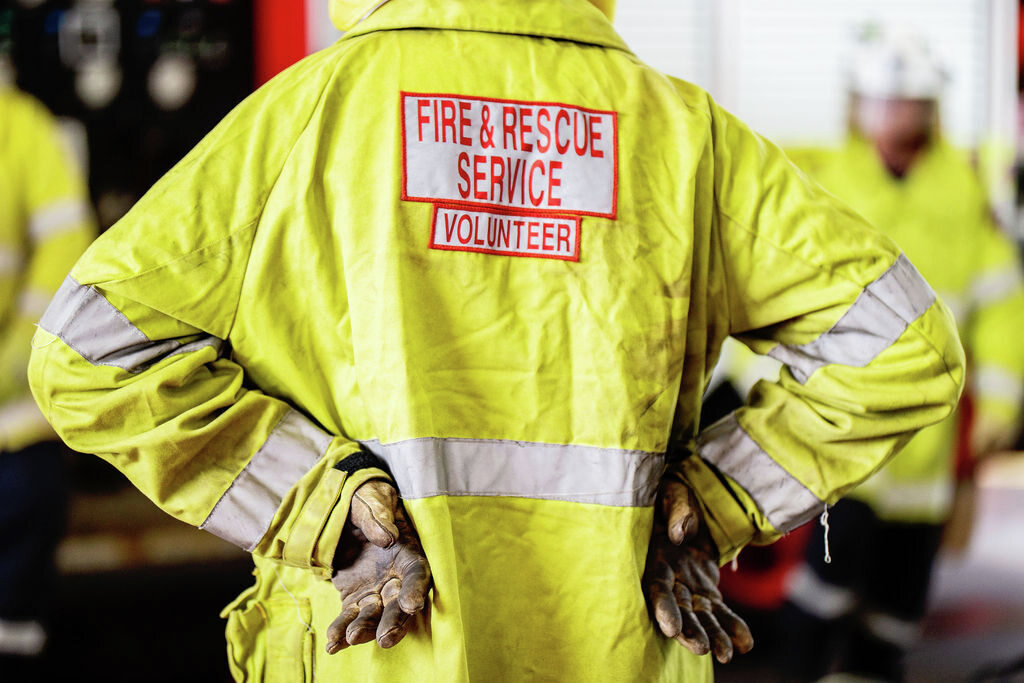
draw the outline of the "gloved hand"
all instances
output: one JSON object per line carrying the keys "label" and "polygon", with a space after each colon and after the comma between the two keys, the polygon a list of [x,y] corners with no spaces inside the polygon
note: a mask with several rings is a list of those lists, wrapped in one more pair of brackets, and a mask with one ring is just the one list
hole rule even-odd
{"label": "gloved hand", "polygon": [[417,536],[406,517],[394,487],[389,482],[374,480],[363,484],[355,491],[350,510],[350,521],[339,547],[340,556],[335,558],[336,572],[331,582],[342,596],[342,611],[327,630],[327,653],[333,654],[347,647],[376,639],[380,647],[389,648],[398,643],[409,630],[411,617],[424,608],[431,581],[431,573]]}
{"label": "gloved hand", "polygon": [[698,656],[712,651],[721,664],[730,661],[734,652],[745,653],[753,647],[753,638],[747,624],[724,603],[718,587],[719,577],[717,549],[707,530],[701,523],[701,512],[690,489],[679,481],[666,480],[660,486],[643,582],[644,589],[653,618],[664,635],[677,641]]}

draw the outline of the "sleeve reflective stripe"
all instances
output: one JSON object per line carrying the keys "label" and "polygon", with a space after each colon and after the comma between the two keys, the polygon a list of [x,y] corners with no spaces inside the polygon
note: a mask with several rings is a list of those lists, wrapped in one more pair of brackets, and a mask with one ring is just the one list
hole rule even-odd
{"label": "sleeve reflective stripe", "polygon": [[395,478],[403,498],[424,498],[443,495],[458,496],[501,496],[578,502],[620,507],[642,507],[652,505],[659,480],[664,470],[664,455],[650,452],[586,446],[491,440],[419,438],[388,444],[373,441],[363,442],[364,447],[387,462]]}
{"label": "sleeve reflective stripe", "polygon": [[200,527],[248,551],[252,551],[267,531],[285,495],[320,459],[329,447],[332,437],[299,412],[291,409],[277,425],[262,446],[232,483]]}
{"label": "sleeve reflective stripe", "polygon": [[36,243],[40,242],[51,236],[64,230],[73,228],[89,217],[89,209],[83,200],[69,199],[55,202],[35,211],[29,218],[29,235],[31,240]]}
{"label": "sleeve reflective stripe", "polygon": [[994,365],[977,366],[971,376],[972,387],[975,394],[981,398],[1004,400],[1009,403],[1020,404],[1024,399],[1024,382],[1020,376]]}
{"label": "sleeve reflective stripe", "polygon": [[224,341],[209,335],[187,342],[176,340],[152,341],[94,288],[82,285],[69,276],[64,281],[39,322],[39,327],[58,337],[93,365],[117,367],[133,373],[140,372],[153,363],[171,356],[196,350],[206,346],[214,346],[219,350]]}
{"label": "sleeve reflective stripe", "polygon": [[20,248],[9,246],[0,247],[0,276],[5,276],[19,273],[24,264],[24,254]]}
{"label": "sleeve reflective stripe", "polygon": [[21,292],[18,297],[18,309],[21,313],[34,319],[38,319],[46,310],[54,293],[35,289],[26,289]]}
{"label": "sleeve reflective stripe", "polygon": [[971,299],[975,306],[983,306],[1005,298],[1024,285],[1019,268],[1014,265],[1008,265],[1003,268],[987,271],[980,275],[971,283],[970,292]]}
{"label": "sleeve reflective stripe", "polygon": [[698,453],[701,458],[734,480],[747,491],[774,528],[783,533],[787,533],[812,517],[822,508],[824,502],[768,455],[740,426],[733,413],[703,431],[698,438]]}
{"label": "sleeve reflective stripe", "polygon": [[935,294],[906,257],[901,254],[895,263],[885,273],[863,290],[854,303],[833,327],[813,341],[800,346],[779,345],[767,354],[787,365],[797,381],[804,384],[816,370],[831,364],[864,367],[896,341],[908,326],[928,309],[935,300]]}
{"label": "sleeve reflective stripe", "polygon": [[809,566],[803,564],[794,571],[788,582],[787,591],[787,598],[805,612],[824,620],[836,619],[850,613],[857,607],[858,601],[855,593],[847,588],[831,584],[818,577]]}
{"label": "sleeve reflective stripe", "polygon": [[905,650],[909,649],[919,641],[921,633],[921,623],[917,620],[902,619],[893,615],[876,611],[869,611],[860,618],[864,625],[871,634],[885,642]]}

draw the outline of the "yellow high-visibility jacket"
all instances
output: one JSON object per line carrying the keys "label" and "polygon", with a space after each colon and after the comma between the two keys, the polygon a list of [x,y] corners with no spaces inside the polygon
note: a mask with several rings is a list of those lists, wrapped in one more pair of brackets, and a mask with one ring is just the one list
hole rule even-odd
{"label": "yellow high-visibility jacket", "polygon": [[54,118],[43,105],[25,93],[0,85],[0,265],[0,451],[17,451],[39,442],[56,439],[56,435],[39,410],[29,391],[27,371],[35,324],[76,261],[95,237],[95,229],[84,185]]}
{"label": "yellow high-visibility jacket", "polygon": [[[853,135],[841,148],[832,150],[796,150],[792,157],[815,179],[896,241],[955,315],[969,360],[968,380],[976,411],[977,427],[1015,432],[1024,394],[1024,352],[1020,341],[1024,331],[1024,286],[1017,249],[992,222],[987,197],[975,173],[962,154],[940,140],[925,150],[904,179],[893,179],[868,141]],[[848,494],[869,504],[881,518],[898,521],[940,523],[948,517],[953,501],[956,421],[950,418],[921,432],[880,471]]]}
{"label": "yellow high-visibility jacket", "polygon": [[[300,62],[247,99],[86,253],[40,322],[31,369],[33,389],[46,414],[74,447],[109,459],[164,510],[253,551],[258,582],[227,609],[230,662],[239,680],[424,680],[707,680],[712,664],[655,633],[640,586],[652,521],[653,497],[669,453],[698,494],[724,562],[750,541],[767,542],[807,519],[877,468],[914,430],[948,416],[960,392],[963,359],[951,316],[893,243],[802,177],[780,151],[720,108],[702,90],[649,69],[630,52],[602,14],[584,0],[390,0],[331,47]],[[387,460],[435,575],[431,604],[413,632],[391,651],[366,644],[326,657],[324,634],[341,604],[327,577],[353,489],[379,470],[340,471],[334,466],[362,446]],[[735,415],[697,437],[701,395],[722,342],[731,333],[785,358],[792,370]]]}

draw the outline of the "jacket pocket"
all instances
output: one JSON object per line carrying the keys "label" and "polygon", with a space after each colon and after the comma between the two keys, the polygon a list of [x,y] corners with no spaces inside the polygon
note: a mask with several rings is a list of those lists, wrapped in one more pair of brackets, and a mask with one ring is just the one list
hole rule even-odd
{"label": "jacket pocket", "polygon": [[312,681],[313,659],[313,636],[307,625],[311,623],[311,608],[308,599],[273,598],[266,600],[255,600],[239,606],[228,613],[226,632],[229,669],[237,683],[299,683]]}

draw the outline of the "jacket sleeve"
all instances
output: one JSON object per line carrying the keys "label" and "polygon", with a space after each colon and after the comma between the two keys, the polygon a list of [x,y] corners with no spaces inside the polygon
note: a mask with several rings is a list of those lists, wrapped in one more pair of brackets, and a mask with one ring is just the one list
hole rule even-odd
{"label": "jacket sleeve", "polygon": [[162,509],[181,520],[207,530],[255,554],[328,576],[353,491],[366,480],[388,476],[376,467],[358,467],[360,444],[326,431],[298,406],[267,394],[248,381],[244,366],[231,357],[230,335],[248,259],[264,202],[297,138],[309,120],[316,102],[305,88],[316,75],[316,59],[301,63],[244,102],[142,198],[129,214],[93,244],[63,284],[41,320],[31,360],[30,381],[35,398],[60,435],[76,450],[97,454],[113,464]]}
{"label": "jacket sleeve", "polygon": [[698,493],[724,562],[748,542],[767,543],[812,518],[877,469],[918,430],[949,415],[957,403],[963,380],[963,355],[951,314],[894,244],[796,170],[780,150],[712,103],[710,154],[714,165],[714,229],[717,239],[718,277],[722,278],[730,334],[756,352],[783,363],[778,382],[760,381],[752,388],[745,405],[698,435],[695,455],[683,461],[683,476]]}
{"label": "jacket sleeve", "polygon": [[0,445],[7,450],[19,450],[47,434],[53,439],[53,433],[43,421],[29,395],[26,372],[36,323],[63,279],[96,234],[84,185],[55,120],[41,104],[27,97],[19,97],[20,106],[11,125],[16,128],[7,153],[14,157],[22,207],[19,213],[25,219],[21,228],[24,259],[19,265],[18,290],[10,315],[5,317],[0,332]]}
{"label": "jacket sleeve", "polygon": [[969,382],[975,408],[975,429],[986,432],[978,442],[1006,446],[1008,441],[1016,436],[1024,393],[1024,349],[1019,342],[1024,331],[1024,287],[1019,256],[1014,244],[986,220],[978,229],[980,262],[969,291],[971,312],[963,337],[970,356]]}

